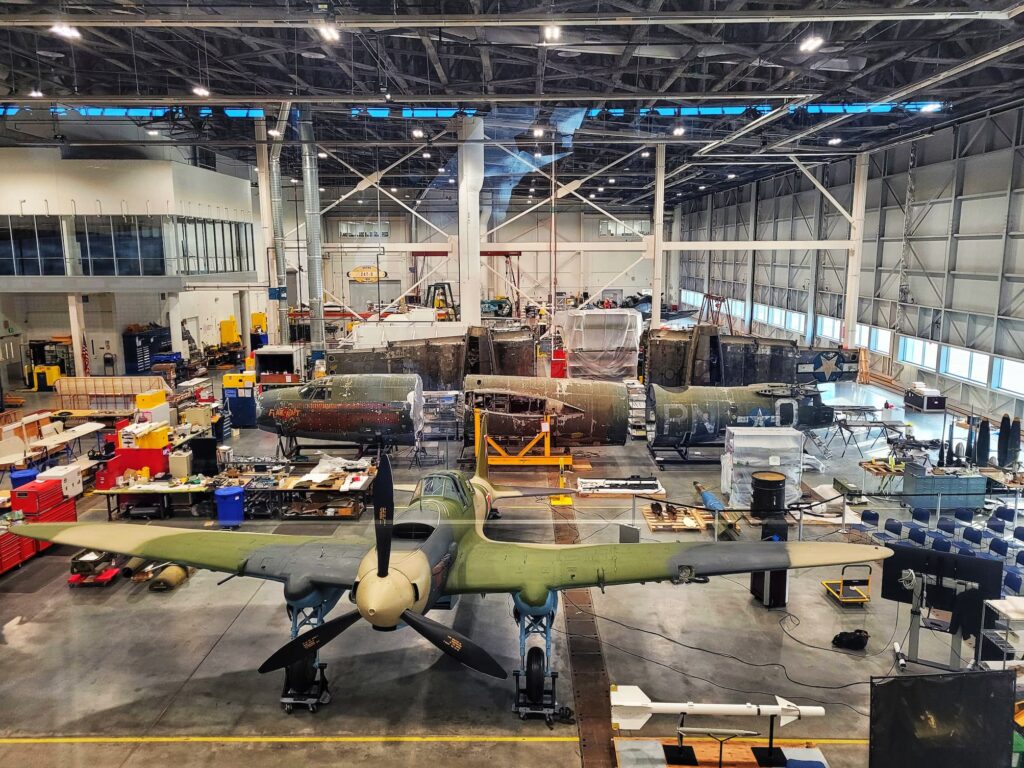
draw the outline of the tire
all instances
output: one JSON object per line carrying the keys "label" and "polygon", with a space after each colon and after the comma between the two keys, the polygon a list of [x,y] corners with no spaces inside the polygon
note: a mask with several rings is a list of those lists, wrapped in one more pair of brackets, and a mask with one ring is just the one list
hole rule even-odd
{"label": "tire", "polygon": [[534,646],[528,651],[526,663],[526,692],[528,700],[533,704],[540,704],[543,699],[545,676],[545,659],[544,652],[541,648]]}

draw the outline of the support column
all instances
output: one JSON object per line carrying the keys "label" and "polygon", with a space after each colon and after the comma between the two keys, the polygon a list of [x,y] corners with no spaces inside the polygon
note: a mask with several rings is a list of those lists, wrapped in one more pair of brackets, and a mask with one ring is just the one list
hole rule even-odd
{"label": "support column", "polygon": [[302,168],[303,196],[306,230],[306,245],[310,336],[312,359],[316,361],[325,358],[325,326],[323,313],[324,293],[322,255],[320,200],[317,159],[317,150],[314,140],[311,111],[309,105],[303,105],[299,128],[302,145]]}
{"label": "support column", "polygon": [[[707,196],[707,213],[706,240],[710,242],[713,240],[713,222],[714,210],[713,206],[714,198],[714,194],[712,193]],[[712,251],[708,249],[705,261],[705,294],[712,294],[711,285]]]}
{"label": "support column", "polygon": [[247,354],[250,350],[251,316],[250,299],[250,295],[248,289],[243,289],[239,291],[239,313],[238,324],[242,347]]}
{"label": "support column", "polygon": [[851,248],[848,252],[844,306],[844,347],[850,349],[855,346],[857,317],[858,313],[863,243],[863,236],[869,169],[869,153],[861,153],[856,157],[855,166],[850,231]]}
{"label": "support column", "polygon": [[[184,340],[182,329],[182,317],[178,293],[167,293],[166,304],[171,341],[172,352],[179,352],[185,360],[189,360],[189,350]],[[196,339],[197,345],[200,339]]]}
{"label": "support column", "polygon": [[[804,336],[804,343],[810,347],[814,342],[816,331],[817,308],[816,304],[819,281],[821,250],[809,250],[810,267],[808,289],[806,326]],[[816,196],[812,215],[813,223],[813,237],[817,240],[823,239],[825,215],[824,210],[825,195],[823,193]],[[821,185],[827,189],[828,179],[828,166],[823,166]],[[812,176],[817,172],[811,171]]]}
{"label": "support column", "polygon": [[[260,207],[260,225],[262,234],[263,252],[261,259],[266,265],[269,288],[275,288],[279,285],[276,264],[276,255],[271,258],[274,247],[273,213],[271,202],[271,181],[269,151],[266,143],[268,138],[265,118],[256,118],[255,123],[257,181]],[[268,298],[267,326],[266,332],[269,338],[279,338],[280,328],[280,316],[270,309],[273,305]]]}
{"label": "support column", "polygon": [[464,117],[459,128],[459,138],[461,142],[458,149],[458,218],[459,298],[462,322],[478,326],[481,322],[480,301],[482,297],[481,288],[480,239],[480,193],[482,186],[484,165],[483,122],[480,118]]}
{"label": "support column", "polygon": [[85,370],[83,352],[83,348],[86,343],[84,309],[81,295],[68,293],[68,300],[69,315],[74,362],[74,368],[76,376],[84,376],[91,375],[89,371]]}
{"label": "support column", "polygon": [[664,270],[664,254],[663,250],[664,234],[665,153],[665,143],[658,143],[655,148],[655,181],[654,204],[652,227],[653,267],[652,272],[652,306],[651,327],[652,331],[661,325],[661,306],[664,294],[663,276]]}
{"label": "support column", "polygon": [[[669,306],[680,303],[680,293],[681,251],[671,251],[666,260],[666,292],[669,298],[667,302]],[[673,210],[671,225],[671,240],[676,243],[681,239],[682,227],[682,204],[677,204]]]}
{"label": "support column", "polygon": [[[757,252],[754,248],[748,251],[748,257],[745,292],[744,297],[744,323],[747,333],[752,333],[755,276]],[[754,181],[750,186],[749,235],[749,239],[753,241],[758,239],[757,227],[758,215],[758,182]]]}

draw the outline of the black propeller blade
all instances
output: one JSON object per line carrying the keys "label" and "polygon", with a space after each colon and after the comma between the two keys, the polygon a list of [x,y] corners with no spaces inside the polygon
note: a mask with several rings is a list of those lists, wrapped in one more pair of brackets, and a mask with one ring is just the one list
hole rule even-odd
{"label": "black propeller blade", "polygon": [[265,673],[286,667],[315,652],[342,633],[359,619],[360,615],[358,611],[353,611],[345,615],[330,620],[321,625],[298,636],[280,648],[265,661],[258,669],[258,673]]}
{"label": "black propeller blade", "polygon": [[377,472],[373,485],[373,502],[375,513],[375,530],[377,561],[377,575],[382,578],[387,576],[392,543],[392,530],[394,518],[394,487],[391,467],[389,459],[386,453],[382,453],[379,458]]}
{"label": "black propeller blade", "polygon": [[401,618],[412,628],[438,648],[461,663],[484,674],[501,679],[507,679],[507,673],[489,653],[468,638],[443,625],[410,610],[405,610]]}

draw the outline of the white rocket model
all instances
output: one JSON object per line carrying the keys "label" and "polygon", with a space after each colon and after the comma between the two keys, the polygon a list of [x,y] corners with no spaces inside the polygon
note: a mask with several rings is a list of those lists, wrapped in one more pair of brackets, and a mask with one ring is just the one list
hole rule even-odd
{"label": "white rocket model", "polygon": [[775,705],[739,704],[715,704],[688,702],[684,703],[652,702],[639,686],[621,686],[611,685],[612,722],[613,728],[625,730],[639,730],[653,714],[718,716],[759,716],[763,717],[778,716],[781,727],[801,718],[825,716],[824,707],[798,705],[777,696]]}

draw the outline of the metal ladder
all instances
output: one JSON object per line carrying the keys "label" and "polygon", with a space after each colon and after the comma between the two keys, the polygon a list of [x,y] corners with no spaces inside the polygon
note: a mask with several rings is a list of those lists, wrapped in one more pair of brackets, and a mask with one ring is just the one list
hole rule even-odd
{"label": "metal ladder", "polygon": [[805,432],[805,437],[814,445],[818,448],[823,459],[827,461],[833,458],[833,455],[823,437],[818,435],[816,431],[812,430]]}

